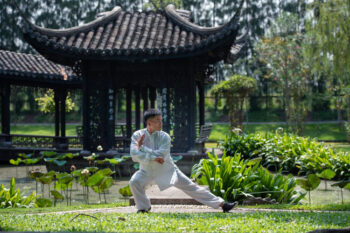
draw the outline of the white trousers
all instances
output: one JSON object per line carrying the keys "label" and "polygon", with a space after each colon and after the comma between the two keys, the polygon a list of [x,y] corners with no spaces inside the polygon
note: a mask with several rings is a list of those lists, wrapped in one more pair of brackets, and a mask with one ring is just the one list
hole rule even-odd
{"label": "white trousers", "polygon": [[[199,186],[191,181],[191,180],[178,169],[176,169],[177,174],[178,178],[174,186],[182,191],[194,199],[203,204],[211,207],[216,209],[220,207],[220,205],[224,200],[220,197],[215,196],[208,190]],[[153,181],[153,177],[147,176],[146,172],[142,170],[138,170],[132,177],[129,182],[131,191],[132,191],[136,206],[137,210],[148,210],[151,206],[150,200],[146,195],[145,191],[145,187]]]}

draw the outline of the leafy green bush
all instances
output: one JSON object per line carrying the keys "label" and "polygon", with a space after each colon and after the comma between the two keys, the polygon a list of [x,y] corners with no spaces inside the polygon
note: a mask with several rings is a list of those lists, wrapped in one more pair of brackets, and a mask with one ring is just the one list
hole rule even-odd
{"label": "leafy green bush", "polygon": [[242,201],[247,197],[251,196],[260,197],[270,197],[280,203],[287,203],[291,204],[298,203],[305,195],[295,191],[296,182],[292,176],[284,177],[280,172],[275,175],[272,174],[260,165],[260,159],[258,158],[254,160],[246,160],[242,159],[240,154],[236,154],[232,157],[224,155],[220,158],[216,155],[208,154],[209,159],[203,159],[192,168],[192,178],[197,179],[199,183],[208,185],[211,192],[216,195],[221,197],[227,201]]}
{"label": "leafy green bush", "polygon": [[350,154],[343,152],[336,152],[331,148],[312,139],[285,133],[281,134],[277,133],[267,133],[245,134],[239,135],[231,133],[221,145],[222,149],[230,156],[240,153],[244,159],[250,159],[260,157],[262,157],[262,165],[270,170],[281,171],[285,173],[289,173],[303,175],[321,173],[324,169],[332,169],[336,174],[334,178],[337,180],[350,178]]}
{"label": "leafy green bush", "polygon": [[35,191],[29,196],[22,196],[21,193],[20,189],[15,190],[15,178],[12,178],[10,185],[10,188],[8,189],[2,184],[0,187],[0,208],[24,208],[37,207],[35,201],[40,195],[35,195]]}

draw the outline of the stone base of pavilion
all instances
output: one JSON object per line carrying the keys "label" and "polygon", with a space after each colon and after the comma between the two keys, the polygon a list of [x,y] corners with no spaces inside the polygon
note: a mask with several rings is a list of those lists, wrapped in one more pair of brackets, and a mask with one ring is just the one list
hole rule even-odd
{"label": "stone base of pavilion", "polygon": [[[146,189],[146,193],[147,195],[150,199],[152,205],[202,205],[202,204],[193,199],[186,194],[182,191],[174,187],[171,187],[165,190],[161,191],[159,189],[157,185],[151,185]],[[131,206],[135,205],[135,201],[133,197],[129,198],[129,203]]]}

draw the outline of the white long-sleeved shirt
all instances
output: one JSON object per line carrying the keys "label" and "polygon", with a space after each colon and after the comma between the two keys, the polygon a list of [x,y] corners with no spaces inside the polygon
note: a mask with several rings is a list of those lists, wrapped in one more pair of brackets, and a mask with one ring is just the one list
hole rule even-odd
{"label": "white long-sleeved shirt", "polygon": [[[156,182],[160,189],[163,190],[173,185],[177,178],[175,170],[177,168],[172,159],[170,155],[171,138],[166,132],[162,131],[156,131],[150,134],[146,128],[137,131],[132,135],[130,149],[130,154],[134,162],[140,162],[140,169],[144,170],[147,176],[151,176]],[[144,133],[145,135],[144,144],[138,149],[138,141]],[[164,159],[164,163],[160,164],[154,160],[158,157],[162,157]]]}

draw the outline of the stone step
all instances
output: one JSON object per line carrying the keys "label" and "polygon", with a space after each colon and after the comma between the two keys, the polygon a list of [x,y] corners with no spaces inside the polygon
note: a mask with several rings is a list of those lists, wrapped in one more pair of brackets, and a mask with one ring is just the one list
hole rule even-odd
{"label": "stone step", "polygon": [[[157,185],[153,185],[148,188],[146,188],[146,194],[150,200],[152,205],[168,205],[172,204],[177,205],[203,205],[186,194],[182,191],[174,187],[171,187],[165,190],[161,191],[159,189]],[[133,197],[132,196],[129,200],[129,204],[131,205],[135,205],[135,202]]]}

